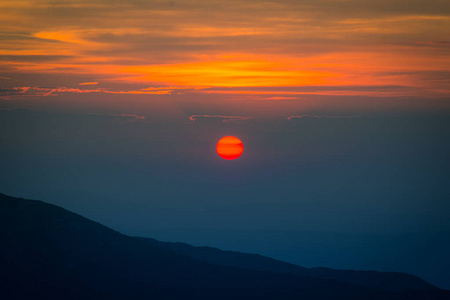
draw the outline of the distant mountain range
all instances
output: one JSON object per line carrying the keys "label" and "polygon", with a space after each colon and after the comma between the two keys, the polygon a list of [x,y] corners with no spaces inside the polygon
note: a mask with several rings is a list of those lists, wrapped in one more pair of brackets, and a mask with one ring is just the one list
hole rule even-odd
{"label": "distant mountain range", "polygon": [[177,243],[163,242],[148,238],[139,238],[149,243],[198,260],[217,265],[276,273],[281,273],[333,280],[338,280],[344,282],[377,289],[388,291],[426,290],[435,289],[436,287],[426,282],[419,277],[407,274],[395,272],[362,271],[344,270],[338,270],[327,268],[306,268],[292,264],[259,255],[229,251],[224,251],[216,248],[206,247],[196,247],[183,243]]}
{"label": "distant mountain range", "polygon": [[0,275],[0,294],[3,299],[278,299],[374,299],[450,299],[450,291],[440,289],[415,276],[390,272],[343,271],[324,268],[305,268],[258,255],[232,252],[206,247],[194,247],[186,244],[160,242],[152,239],[127,236],[57,206],[34,200],[25,200],[0,194]]}

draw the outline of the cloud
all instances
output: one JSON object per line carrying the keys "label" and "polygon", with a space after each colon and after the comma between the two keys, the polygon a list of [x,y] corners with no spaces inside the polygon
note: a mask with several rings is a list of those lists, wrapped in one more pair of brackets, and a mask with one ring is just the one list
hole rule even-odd
{"label": "cloud", "polygon": [[239,116],[233,116],[213,115],[191,115],[189,118],[190,120],[194,122],[199,119],[205,118],[212,119],[220,120],[223,122],[231,122],[242,121],[251,119],[251,117]]}
{"label": "cloud", "polygon": [[169,91],[178,90],[191,90],[193,89],[189,87],[169,86],[162,86],[158,87],[151,87],[140,89],[143,91],[156,91],[165,90]]}
{"label": "cloud", "polygon": [[415,43],[418,44],[429,45],[436,46],[450,46],[450,41],[427,41],[421,42],[423,41],[419,41]]}
{"label": "cloud", "polygon": [[0,60],[7,62],[37,62],[35,63],[43,62],[58,61],[70,58],[73,58],[73,56],[63,55],[0,55]]}
{"label": "cloud", "polygon": [[316,115],[305,114],[301,115],[295,115],[287,117],[288,120],[290,121],[294,119],[309,118],[323,118],[340,119],[344,119],[361,118],[365,118],[362,116],[338,116],[320,115]]}
{"label": "cloud", "polygon": [[0,98],[4,98],[8,99],[20,96],[25,96],[30,89],[33,89],[30,87],[15,87],[11,88],[0,88]]}
{"label": "cloud", "polygon": [[[76,86],[82,80],[95,82],[107,80],[134,85],[138,83],[148,85],[184,86],[190,89],[201,87],[254,86],[346,86],[354,90],[315,91],[329,95],[371,95],[377,93],[383,97],[398,96],[411,96],[412,90],[389,88],[388,92],[364,91],[357,86],[399,86],[412,87],[429,84],[402,77],[382,78],[375,75],[384,70],[403,72],[431,69],[445,71],[445,53],[436,53],[432,47],[420,47],[408,41],[435,40],[449,35],[450,2],[443,0],[429,0],[425,6],[421,0],[344,0],[340,1],[326,0],[248,0],[212,1],[200,0],[184,1],[96,0],[82,0],[47,1],[28,0],[16,5],[4,1],[0,3],[2,20],[6,25],[1,30],[3,67],[11,73],[1,72],[6,76],[20,79],[28,86],[47,84],[43,78],[56,75],[73,75],[72,82],[61,85]],[[128,94],[167,94],[183,92],[183,88],[153,88],[133,91],[131,87],[121,90],[103,90],[104,93]],[[443,82],[440,86],[427,86],[429,95],[449,88]],[[447,46],[449,41],[417,43],[432,46]],[[267,97],[283,97],[283,95],[271,95]]]}
{"label": "cloud", "polygon": [[38,97],[55,96],[60,93],[79,93],[77,94],[86,93],[97,93],[103,91],[100,89],[83,89],[62,87],[58,87],[54,88],[50,87],[13,87],[15,88],[0,89],[0,98],[13,99],[17,98],[30,97]]}
{"label": "cloud", "polygon": [[144,115],[132,114],[89,114],[92,115],[101,116],[116,117],[128,119],[137,120],[146,120],[146,118]]}
{"label": "cloud", "polygon": [[299,99],[296,97],[265,97],[260,99],[269,100],[286,100]]}
{"label": "cloud", "polygon": [[147,94],[160,95],[171,94],[172,92],[171,90],[167,90],[149,91],[138,90],[122,91],[115,91],[103,90],[102,92],[106,93],[115,94]]}
{"label": "cloud", "polygon": [[[119,91],[109,90],[103,88],[91,89],[84,89],[64,87],[15,87],[13,88],[8,88],[0,89],[0,97],[4,98],[23,97],[36,97],[55,96],[59,94],[66,93],[74,93],[78,94],[87,93],[95,93],[118,94],[154,94],[158,95],[171,94],[174,90],[165,90],[161,89],[151,90],[146,89],[140,90],[123,90]],[[96,82],[88,82],[84,83],[80,83],[79,85],[94,85],[99,84]]]}
{"label": "cloud", "polygon": [[[357,95],[364,96],[383,96],[412,95],[418,92],[416,87],[398,85],[337,85],[333,86],[327,85],[305,85],[301,86],[282,86],[246,87],[217,87],[200,89],[198,92],[202,93],[217,94],[242,95],[248,95],[259,96],[258,99],[271,100],[282,100],[297,99],[296,95],[324,95],[347,96],[353,96]],[[269,96],[264,98],[260,96]]]}
{"label": "cloud", "polygon": [[203,92],[234,92],[232,91],[241,92],[258,92],[273,93],[303,92],[307,93],[336,91],[359,91],[363,92],[395,90],[407,89],[410,88],[406,86],[392,85],[338,85],[334,86],[320,85],[313,85],[291,86],[275,86],[253,87],[219,87],[205,88],[200,90]]}
{"label": "cloud", "polygon": [[82,82],[84,83],[79,83],[79,85],[96,85],[100,82]]}

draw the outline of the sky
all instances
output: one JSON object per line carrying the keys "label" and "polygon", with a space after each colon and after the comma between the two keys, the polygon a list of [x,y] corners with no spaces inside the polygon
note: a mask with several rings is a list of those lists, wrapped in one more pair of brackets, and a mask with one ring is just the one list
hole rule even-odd
{"label": "sky", "polygon": [[[416,1],[412,0],[220,1],[57,0],[51,1],[0,1],[0,193],[52,202],[127,234],[263,254],[309,267],[327,267],[409,272],[440,286],[450,288],[450,218],[450,157],[450,1],[444,0]],[[224,160],[216,154],[216,141],[229,134],[242,140],[245,152],[237,160]]]}

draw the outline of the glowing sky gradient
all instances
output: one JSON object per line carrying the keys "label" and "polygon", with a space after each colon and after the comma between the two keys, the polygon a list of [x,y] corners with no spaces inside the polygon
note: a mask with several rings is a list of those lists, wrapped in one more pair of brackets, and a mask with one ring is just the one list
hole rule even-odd
{"label": "glowing sky gradient", "polygon": [[258,100],[281,101],[302,100],[310,104],[315,102],[310,96],[353,96],[384,98],[421,97],[417,102],[399,101],[399,107],[424,109],[431,101],[434,109],[448,109],[447,99],[450,95],[450,4],[447,0],[418,1],[395,0],[293,1],[110,1],[102,0],[84,1],[0,1],[0,57],[1,61],[0,78],[3,99],[22,99],[26,97],[43,97],[67,93],[87,93],[133,95],[189,95],[207,94],[209,98],[221,95],[224,100]]}
{"label": "glowing sky gradient", "polygon": [[[450,289],[450,218],[450,33],[450,0],[55,0],[0,0],[0,193],[51,202],[128,234],[261,254],[306,266],[408,272]],[[244,154],[234,161],[222,159],[216,151],[216,142],[226,136],[237,136],[245,145]]]}

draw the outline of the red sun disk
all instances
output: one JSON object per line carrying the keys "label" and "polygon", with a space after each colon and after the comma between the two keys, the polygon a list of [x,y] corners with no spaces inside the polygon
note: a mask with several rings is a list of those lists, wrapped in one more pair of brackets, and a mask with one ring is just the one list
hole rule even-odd
{"label": "red sun disk", "polygon": [[243,152],[244,149],[243,144],[238,138],[231,136],[227,136],[221,139],[220,139],[218,143],[217,142],[216,150],[219,156],[223,158],[223,159],[232,160],[237,158],[241,156]]}

